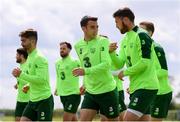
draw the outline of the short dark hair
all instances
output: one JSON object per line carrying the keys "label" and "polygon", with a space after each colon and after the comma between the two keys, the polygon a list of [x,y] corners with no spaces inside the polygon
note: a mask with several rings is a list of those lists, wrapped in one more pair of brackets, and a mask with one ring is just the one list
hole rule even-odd
{"label": "short dark hair", "polygon": [[85,16],[81,19],[80,23],[81,27],[86,26],[88,23],[88,21],[97,21],[99,19],[97,17]]}
{"label": "short dark hair", "polygon": [[119,9],[113,14],[113,17],[121,17],[119,18],[124,17],[128,17],[130,21],[134,23],[135,16],[131,9],[127,7],[123,7],[125,8]]}
{"label": "short dark hair", "polygon": [[67,42],[61,42],[60,45],[66,44],[69,49],[71,50],[72,48],[71,44]]}
{"label": "short dark hair", "polygon": [[152,22],[146,21],[142,21],[144,22],[140,22],[140,25],[142,25],[146,26],[147,31],[151,31],[152,33],[153,34],[155,30],[154,25]]}
{"label": "short dark hair", "polygon": [[27,51],[23,48],[19,48],[16,50],[18,54],[23,55],[26,60],[28,56],[28,55]]}
{"label": "short dark hair", "polygon": [[37,42],[38,38],[38,35],[36,30],[32,29],[29,29],[25,30],[21,32],[20,32],[19,36],[21,37],[32,38]]}

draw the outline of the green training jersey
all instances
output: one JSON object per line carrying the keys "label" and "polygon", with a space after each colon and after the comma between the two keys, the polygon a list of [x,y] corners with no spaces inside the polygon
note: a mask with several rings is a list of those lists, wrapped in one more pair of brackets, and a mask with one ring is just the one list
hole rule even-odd
{"label": "green training jersey", "polygon": [[19,78],[24,80],[28,82],[29,82],[30,86],[30,101],[34,102],[49,98],[51,95],[51,90],[50,88],[49,77],[48,62],[46,58],[36,49],[35,49],[29,54],[28,55],[27,61],[28,65],[28,71],[26,72],[22,72],[19,77]]}
{"label": "green training jersey", "polygon": [[[23,87],[29,83],[24,80],[20,79],[16,80],[19,82],[17,82],[18,90],[17,101],[20,102],[28,102],[30,98],[29,99],[30,95],[29,97],[30,92],[30,88],[27,92],[28,93],[24,93],[23,91]],[[23,72],[27,72],[27,63],[26,62],[22,64],[20,64],[20,68]]]}
{"label": "green training jersey", "polygon": [[73,76],[72,71],[75,68],[80,67],[80,63],[76,60],[74,60],[69,56],[65,57],[67,58],[59,59],[57,60],[55,66],[56,64],[56,78],[57,82],[56,84],[57,94],[60,96],[65,96],[75,94],[80,94],[79,87],[79,77],[77,77]]}
{"label": "green training jersey", "polygon": [[81,65],[85,70],[84,83],[87,91],[92,94],[99,94],[111,91],[116,88],[116,84],[111,73],[111,59],[109,53],[109,40],[106,38],[99,36],[98,36],[93,39],[89,41],[85,41],[84,39],[80,39],[78,43],[75,44],[75,49],[80,60],[81,64]]}
{"label": "green training jersey", "polygon": [[154,48],[156,54],[155,56],[156,72],[159,82],[159,89],[157,94],[159,95],[166,94],[170,92],[172,92],[172,90],[171,86],[169,82],[168,75],[168,70],[166,58],[164,50],[161,45],[155,42],[154,43],[155,47]]}
{"label": "green training jersey", "polygon": [[127,32],[125,36],[122,40],[121,43],[119,56],[117,56],[115,52],[111,53],[111,57],[113,61],[113,62],[117,68],[121,68],[126,64],[127,69],[123,71],[125,76],[129,76],[130,80],[130,84],[129,89],[130,87],[130,93],[132,93],[137,90],[140,89],[146,89],[153,90],[158,89],[159,86],[158,81],[155,70],[154,58],[153,60],[155,54],[153,46],[153,40],[142,30],[137,26],[135,26],[131,31]]}

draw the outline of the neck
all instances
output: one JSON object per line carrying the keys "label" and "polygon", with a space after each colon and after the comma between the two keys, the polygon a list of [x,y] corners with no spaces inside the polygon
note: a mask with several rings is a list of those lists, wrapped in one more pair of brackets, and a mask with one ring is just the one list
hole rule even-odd
{"label": "neck", "polygon": [[69,53],[67,56],[63,57],[61,58],[63,59],[67,59],[65,58],[69,57]]}
{"label": "neck", "polygon": [[26,62],[26,59],[21,59],[23,60],[19,63],[22,64]]}
{"label": "neck", "polygon": [[92,37],[85,35],[84,38],[85,41],[89,41],[93,39],[95,37]]}
{"label": "neck", "polygon": [[128,28],[129,32],[130,31],[135,27],[134,23],[130,23],[129,27]]}
{"label": "neck", "polygon": [[28,54],[29,54],[35,49],[37,48],[35,47],[30,48],[32,49],[27,50]]}

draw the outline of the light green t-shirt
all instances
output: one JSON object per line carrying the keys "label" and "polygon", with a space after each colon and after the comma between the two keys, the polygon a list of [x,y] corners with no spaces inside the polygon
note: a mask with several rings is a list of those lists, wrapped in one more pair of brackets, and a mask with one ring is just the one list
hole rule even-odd
{"label": "light green t-shirt", "polygon": [[113,90],[116,86],[116,84],[111,73],[111,59],[109,53],[109,40],[106,38],[99,36],[97,36],[97,37],[89,41],[85,41],[84,39],[80,39],[75,45],[75,49],[78,56],[80,60],[81,64],[81,65],[85,70],[84,82],[86,89],[86,91],[92,94],[99,94],[108,92]]}
{"label": "light green t-shirt", "polygon": [[131,31],[127,32],[125,36],[121,42],[119,56],[117,56],[115,52],[114,52],[110,54],[114,64],[115,64],[116,67],[120,69],[123,68],[123,67],[125,63],[127,68],[124,72],[124,76],[129,76],[130,82],[130,87],[129,85],[130,90],[130,94],[139,89],[157,90],[159,86],[158,79],[156,75],[155,68],[155,63],[153,58],[155,54],[155,52],[153,46],[153,40],[148,36],[144,30],[141,30],[139,27],[135,26]]}
{"label": "light green t-shirt", "polygon": [[35,49],[29,54],[28,55],[28,60],[27,58],[28,68],[28,72],[22,72],[19,77],[19,78],[24,80],[28,82],[29,82],[30,86],[30,101],[34,102],[46,99],[50,97],[51,95],[51,90],[49,80],[49,75],[48,62],[46,58],[36,49]]}
{"label": "light green t-shirt", "polygon": [[75,68],[80,67],[80,63],[76,60],[74,60],[69,56],[67,57],[62,59],[58,59],[56,62],[55,67],[56,65],[56,83],[57,81],[56,85],[57,93],[59,96],[65,96],[75,94],[80,94],[79,87],[79,77],[77,77],[73,76],[72,71]]}
{"label": "light green t-shirt", "polygon": [[[24,80],[20,79],[18,79],[17,86],[18,86],[18,90],[17,101],[20,102],[28,102],[30,98],[30,89],[26,92],[28,93],[24,93],[22,90],[24,86],[28,84],[29,83]],[[27,64],[26,62],[22,64],[20,64],[20,68],[23,72],[27,72],[27,67],[28,69]]]}

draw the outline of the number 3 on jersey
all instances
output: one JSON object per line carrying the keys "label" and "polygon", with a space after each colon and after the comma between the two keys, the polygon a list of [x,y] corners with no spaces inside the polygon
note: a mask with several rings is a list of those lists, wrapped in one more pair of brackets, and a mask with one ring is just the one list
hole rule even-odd
{"label": "number 3 on jersey", "polygon": [[91,67],[91,65],[89,57],[86,57],[83,59],[84,63],[84,67],[87,67],[85,68],[90,67]]}
{"label": "number 3 on jersey", "polygon": [[61,79],[64,80],[65,78],[65,73],[63,72],[61,72]]}

